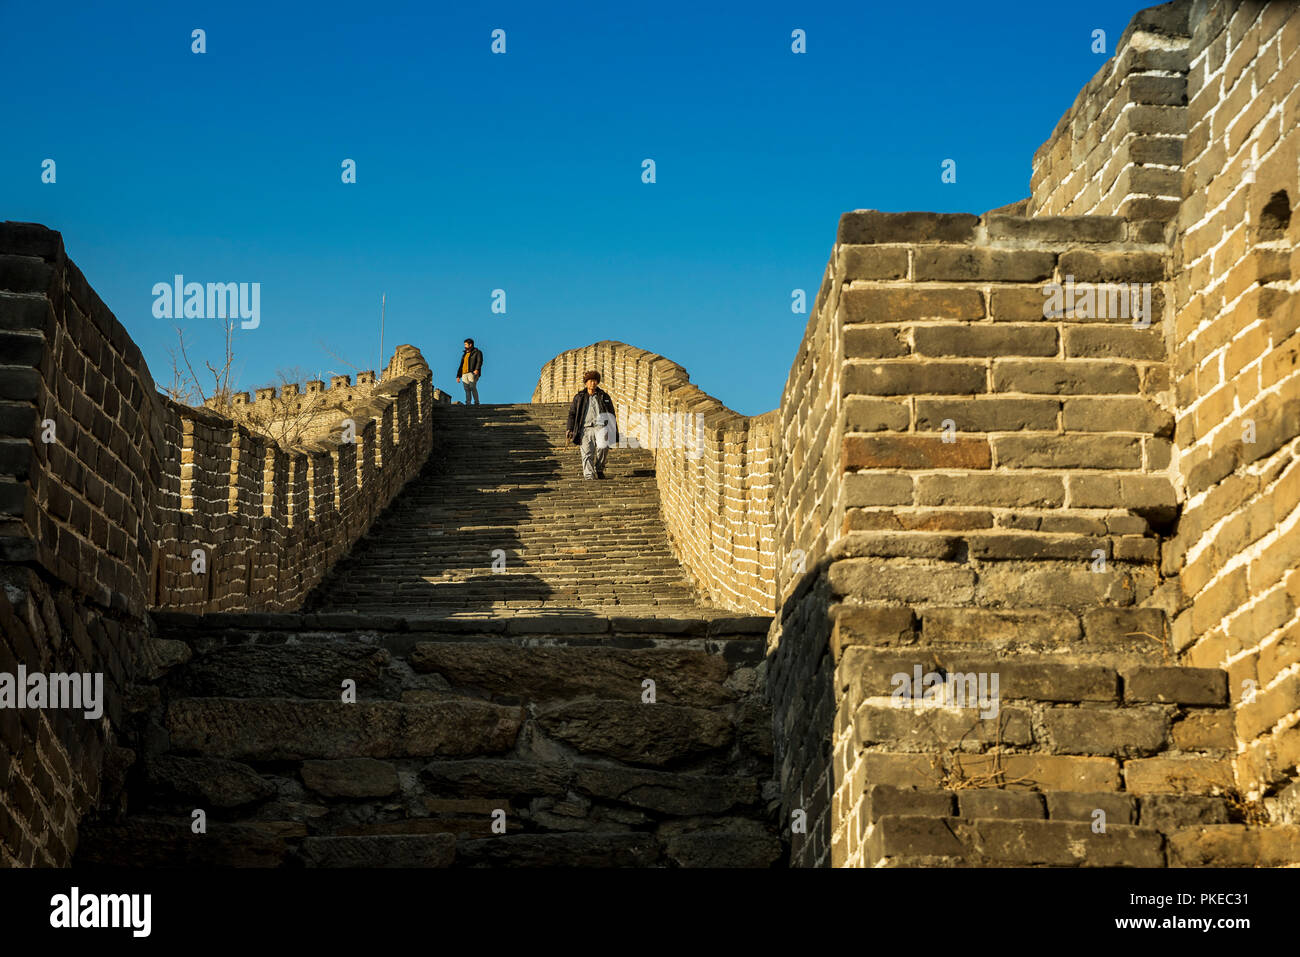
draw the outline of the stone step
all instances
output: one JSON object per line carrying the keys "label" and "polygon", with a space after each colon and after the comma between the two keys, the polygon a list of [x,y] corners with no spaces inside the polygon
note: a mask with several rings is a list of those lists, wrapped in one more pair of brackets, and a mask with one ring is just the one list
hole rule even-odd
{"label": "stone step", "polygon": [[706,638],[716,641],[763,641],[773,620],[770,616],[744,615],[717,609],[695,609],[692,614],[660,618],[583,613],[530,616],[513,621],[479,620],[443,616],[393,615],[365,615],[334,611],[273,613],[267,612],[219,613],[198,615],[151,611],[159,637],[202,649],[209,640],[269,643],[306,640],[335,641],[362,640],[371,635],[418,634],[422,639],[468,640],[465,635],[538,635],[559,642],[578,636],[582,641],[611,638],[678,641],[684,638]]}
{"label": "stone step", "polygon": [[[433,634],[415,634],[408,640],[384,641],[339,640],[267,644],[224,638],[200,643],[187,662],[170,673],[166,686],[169,694],[184,697],[278,697],[337,701],[343,680],[355,681],[359,700],[402,700],[406,690],[466,694],[500,703],[544,704],[560,698],[592,696],[603,701],[642,701],[645,679],[654,681],[656,702],[708,708],[735,703],[741,694],[729,681],[736,666],[747,659],[681,643],[639,647],[555,644],[546,646],[461,640],[432,640]],[[419,678],[436,674],[436,684]]]}
{"label": "stone step", "polygon": [[[130,814],[124,820],[88,822],[82,828],[78,865],[348,867],[387,866],[772,866],[785,860],[777,824],[770,721],[754,684],[770,618],[697,613],[689,617],[657,619],[585,615],[469,619],[320,613],[154,614],[159,643],[157,698],[137,705],[136,714],[152,727],[128,780]],[[193,835],[189,814],[204,808],[208,833]],[[356,703],[341,700],[343,681],[355,682]]]}
{"label": "stone step", "polygon": [[[697,588],[672,552],[662,518],[652,452],[642,449],[611,449],[605,482],[593,483],[581,478],[578,450],[563,438],[567,403],[481,407],[438,407],[433,414],[434,446],[427,465],[309,597],[308,609],[499,611],[570,607],[689,608],[700,605]],[[506,554],[506,574],[491,573],[498,550]]]}
{"label": "stone step", "polygon": [[[78,867],[285,867],[289,868],[450,867],[726,867],[769,868],[781,862],[782,848],[778,838],[760,825],[740,819],[719,821],[715,826],[608,831],[525,833],[477,836],[469,823],[445,822],[433,817],[414,820],[389,833],[320,836],[293,822],[210,822],[206,834],[193,835],[188,817],[140,817],[119,825],[84,825],[77,857]],[[481,831],[488,831],[491,818],[481,814]],[[452,829],[441,831],[436,827],[446,824]]]}
{"label": "stone step", "polygon": [[310,759],[430,757],[506,752],[512,748],[524,717],[522,710],[464,698],[449,698],[417,704],[382,701],[361,701],[351,704],[335,700],[307,700],[284,698],[181,698],[168,703],[163,724],[169,735],[171,752],[240,760],[287,761]]}
{"label": "stone step", "polygon": [[381,579],[359,575],[350,580],[348,587],[336,587],[333,604],[338,605],[349,599],[376,599],[374,588],[386,588],[391,593],[386,597],[423,596],[434,602],[448,604],[470,597],[500,600],[523,597],[552,600],[565,595],[608,596],[612,599],[633,594],[652,599],[690,596],[689,586],[680,577],[668,578],[648,574],[628,576],[629,580],[554,577],[545,581],[535,573],[519,572],[495,574],[481,568],[459,576],[451,571],[427,567],[410,573],[405,580],[393,580],[400,574],[395,571]]}
{"label": "stone step", "polygon": [[[165,706],[162,724],[168,735],[170,753],[266,764],[310,760],[436,758],[499,755],[513,751],[526,717],[534,737],[538,735],[586,757],[612,760],[637,767],[723,766],[741,734],[757,743],[764,729],[755,724],[759,711],[737,716],[733,705],[704,707],[640,700],[607,700],[573,695],[542,706],[530,700],[527,713],[521,706],[502,705],[433,688],[404,692],[405,701],[283,698],[180,697]],[[699,687],[691,689],[696,698],[708,699]]]}

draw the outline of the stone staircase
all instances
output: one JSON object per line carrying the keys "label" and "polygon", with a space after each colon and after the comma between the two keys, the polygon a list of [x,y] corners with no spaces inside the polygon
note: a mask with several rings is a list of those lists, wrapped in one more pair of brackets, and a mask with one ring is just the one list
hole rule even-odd
{"label": "stone staircase", "polygon": [[661,517],[651,451],[612,448],[604,482],[584,481],[577,447],[566,444],[564,403],[434,407],[434,449],[424,470],[308,599],[307,608],[366,612],[465,615],[511,615],[547,612],[665,615],[700,612],[701,606],[690,580],[670,550]]}
{"label": "stone staircase", "polygon": [[[135,756],[120,752],[121,784],[108,783],[98,819],[82,824],[75,863],[85,866],[722,866],[769,867],[785,862],[772,767],[771,721],[756,684],[770,618],[743,617],[695,603],[689,579],[672,557],[661,525],[650,452],[613,449],[604,482],[583,482],[575,449],[563,447],[563,407],[552,405],[436,408],[431,461],[298,614],[153,615],[159,640],[149,683],[137,687],[127,710]],[[505,573],[493,573],[491,551],[505,550]],[[194,832],[199,810],[207,830]]]}

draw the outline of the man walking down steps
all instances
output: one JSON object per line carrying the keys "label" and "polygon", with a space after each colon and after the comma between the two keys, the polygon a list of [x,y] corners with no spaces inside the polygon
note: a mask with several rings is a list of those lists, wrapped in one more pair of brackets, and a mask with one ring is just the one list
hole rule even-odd
{"label": "man walking down steps", "polygon": [[599,372],[593,370],[583,373],[584,388],[575,395],[569,408],[565,435],[571,443],[580,446],[584,479],[605,479],[604,468],[609,446],[617,441],[617,427],[613,402],[608,393],[598,387],[601,377]]}

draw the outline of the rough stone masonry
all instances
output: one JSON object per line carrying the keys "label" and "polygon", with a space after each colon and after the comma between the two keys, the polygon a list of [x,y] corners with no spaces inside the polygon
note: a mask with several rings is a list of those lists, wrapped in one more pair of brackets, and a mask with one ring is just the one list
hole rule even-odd
{"label": "rough stone masonry", "polygon": [[[700,391],[677,363],[618,342],[563,352],[542,367],[531,416],[514,410],[500,449],[528,457],[527,476],[479,488],[443,468],[438,452],[470,441],[436,411],[427,367],[413,347],[400,347],[380,386],[367,382],[340,405],[358,424],[355,446],[328,429],[290,449],[214,410],[187,409],[159,398],[138,349],[65,254],[59,234],[26,223],[0,226],[0,672],[105,673],[105,715],[93,722],[65,710],[0,709],[0,864],[15,866],[188,860],[199,864],[497,866],[557,863],[651,866],[1271,866],[1300,864],[1300,375],[1299,371],[1300,9],[1293,3],[1179,1],[1141,11],[1033,158],[1030,197],[986,214],[846,212],[777,411],[746,419]],[[571,565],[519,500],[565,495],[565,463],[548,450],[551,409],[578,389],[584,369],[598,368],[645,446],[654,416],[691,417],[691,433],[631,454],[616,480],[658,499],[658,516],[638,510],[635,531],[656,552],[596,597],[571,586]],[[443,583],[392,578],[422,559],[382,513],[419,515],[425,529],[454,528],[465,503],[488,499],[527,571],[495,605],[491,573],[458,566]],[[340,610],[356,560],[385,569],[401,615]],[[430,588],[470,593],[486,609],[465,620],[419,610]],[[653,576],[676,581],[672,607],[617,610],[618,594],[646,597]],[[183,816],[202,805],[213,817],[212,840],[196,844]],[[666,710],[646,711],[638,675],[657,673]],[[358,678],[354,711],[333,699],[346,676]],[[938,707],[926,691],[956,692]],[[437,483],[460,482],[444,503]]]}

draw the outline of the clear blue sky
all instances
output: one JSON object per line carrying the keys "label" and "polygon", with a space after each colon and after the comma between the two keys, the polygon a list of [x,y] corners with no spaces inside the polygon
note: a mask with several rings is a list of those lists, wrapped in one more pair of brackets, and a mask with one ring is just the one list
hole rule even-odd
{"label": "clear blue sky", "polygon": [[[0,146],[0,219],[35,221],[61,231],[70,254],[141,347],[158,382],[168,379],[172,324],[153,317],[151,287],[180,273],[197,282],[261,282],[261,326],[236,337],[240,388],[263,386],[285,366],[323,373],[350,371],[323,346],[363,369],[376,366],[381,292],[388,295],[385,352],[401,341],[417,344],[434,367],[436,386],[449,387],[462,338],[473,336],[486,353],[483,401],[528,401],[542,363],[562,350],[602,339],[622,340],[681,362],[701,387],[744,414],[776,407],[807,318],[790,312],[792,289],[816,293],[842,211],[858,208],[981,212],[1028,196],[1031,155],[1109,53],[1141,2],[1049,3],[647,3],[345,4],[72,2],[57,6],[0,0],[3,136]],[[220,352],[211,320],[187,320],[187,336],[200,356]],[[507,54],[490,53],[492,29],[506,30]],[[507,315],[489,311],[495,288],[507,290]],[[940,183],[940,164],[957,160],[957,184]],[[1091,32],[1106,30],[1107,54],[1091,53]],[[807,54],[791,53],[793,29],[806,30]],[[357,184],[340,182],[341,162],[357,162]],[[194,28],[206,30],[207,53],[190,52]],[[57,183],[40,182],[45,158],[57,162]],[[657,183],[640,182],[645,158],[657,162]]]}

